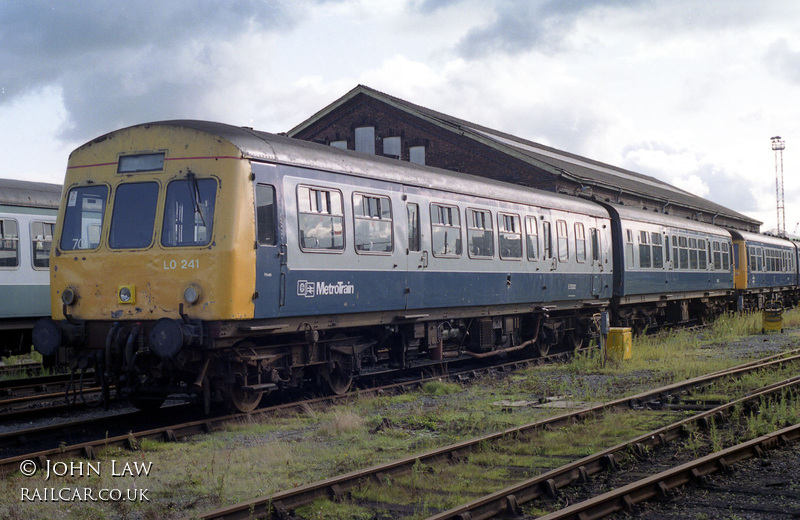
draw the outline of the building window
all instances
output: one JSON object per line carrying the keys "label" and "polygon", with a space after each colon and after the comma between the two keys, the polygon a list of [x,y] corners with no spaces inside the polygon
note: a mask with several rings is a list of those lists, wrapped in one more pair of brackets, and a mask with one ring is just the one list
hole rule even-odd
{"label": "building window", "polygon": [[0,267],[17,267],[19,264],[19,237],[18,224],[16,220],[8,219],[0,219]]}
{"label": "building window", "polygon": [[431,204],[431,211],[432,243],[432,251],[434,256],[441,257],[453,257],[460,256],[462,251],[462,243],[460,231],[460,218],[457,206],[448,206],[437,204]]}
{"label": "building window", "polygon": [[31,235],[33,264],[34,268],[48,268],[50,263],[49,260],[52,243],[52,239],[55,225],[51,223],[36,221],[31,222]]}
{"label": "building window", "polygon": [[357,253],[389,253],[393,251],[392,216],[390,199],[386,196],[354,194],[353,199],[355,246]]}
{"label": "building window", "polygon": [[425,165],[426,153],[425,146],[413,146],[409,148],[409,162],[421,165]]}
{"label": "building window", "polygon": [[475,210],[471,209],[467,211],[468,247],[470,257],[478,257],[489,258],[493,256],[493,240],[492,217],[491,212],[486,210]]}
{"label": "building window", "polygon": [[338,141],[334,141],[330,142],[330,146],[335,148],[342,149],[346,150],[348,148],[346,140],[340,140]]}
{"label": "building window", "polygon": [[355,129],[355,151],[375,155],[375,127],[360,127]]}
{"label": "building window", "polygon": [[342,194],[337,190],[302,186],[298,186],[298,204],[299,242],[302,250],[331,251],[340,251],[344,249],[343,214]]}
{"label": "building window", "polygon": [[500,256],[501,259],[522,259],[522,245],[520,219],[519,215],[502,214],[498,214],[498,225]]}
{"label": "building window", "polygon": [[383,155],[389,157],[400,159],[401,153],[401,139],[398,135],[397,137],[387,137],[383,139]]}

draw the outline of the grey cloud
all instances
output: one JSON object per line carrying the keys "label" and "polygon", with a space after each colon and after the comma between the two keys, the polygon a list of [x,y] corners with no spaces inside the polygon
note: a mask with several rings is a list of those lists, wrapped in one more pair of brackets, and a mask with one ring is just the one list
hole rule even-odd
{"label": "grey cloud", "polygon": [[549,0],[527,1],[504,0],[497,3],[497,18],[486,25],[471,31],[458,45],[457,50],[464,57],[473,58],[496,52],[512,54],[536,48],[549,53],[555,52],[563,48],[565,35],[572,29],[576,21],[587,12],[601,7],[616,6],[627,9],[634,9],[645,0],[594,0],[590,1],[576,0]]}
{"label": "grey cloud", "polygon": [[782,77],[793,83],[800,83],[800,51],[793,50],[790,46],[786,38],[780,38],[770,45],[765,55],[765,59],[769,70],[777,76]]}
{"label": "grey cloud", "polygon": [[428,14],[433,13],[439,10],[465,1],[466,0],[413,0],[410,5],[411,9],[416,10],[424,14]]}
{"label": "grey cloud", "polygon": [[26,93],[51,86],[61,87],[72,127],[79,136],[93,135],[114,125],[134,123],[142,120],[191,114],[204,94],[204,79],[214,75],[208,69],[209,48],[230,41],[249,30],[278,31],[292,28],[303,15],[296,3],[261,0],[235,0],[220,2],[214,0],[172,1],[144,0],[135,2],[77,1],[59,1],[5,2],[0,13],[0,88],[0,103],[7,103]]}

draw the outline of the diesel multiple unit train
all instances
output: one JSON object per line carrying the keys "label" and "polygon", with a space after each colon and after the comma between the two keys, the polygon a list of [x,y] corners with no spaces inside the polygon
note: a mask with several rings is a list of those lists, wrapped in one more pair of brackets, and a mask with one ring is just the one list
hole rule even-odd
{"label": "diesel multiple unit train", "polygon": [[539,356],[553,349],[573,349],[598,336],[596,315],[608,308],[615,324],[641,329],[710,318],[731,308],[757,306],[769,297],[793,304],[798,300],[798,248],[787,240],[734,231],[662,214],[609,205],[399,161],[365,155],[224,124],[196,121],[165,121],[134,126],[101,136],[71,153],[54,237],[50,280],[53,315],[36,323],[34,345],[44,356],[67,355],[76,366],[96,366],[98,374],[141,407],[160,405],[168,394],[194,392],[207,404],[221,399],[244,411],[254,408],[264,394],[313,382],[334,393],[346,392],[354,377],[367,371],[510,353]]}
{"label": "diesel multiple unit train", "polygon": [[61,192],[61,186],[52,184],[0,179],[0,355],[5,356],[31,353],[31,332],[37,319],[51,315],[50,306],[49,277],[48,272],[52,239]]}

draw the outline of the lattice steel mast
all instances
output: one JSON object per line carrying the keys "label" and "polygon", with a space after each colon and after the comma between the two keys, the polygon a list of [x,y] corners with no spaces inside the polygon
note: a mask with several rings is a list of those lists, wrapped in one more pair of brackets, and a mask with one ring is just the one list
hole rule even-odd
{"label": "lattice steel mast", "polygon": [[780,136],[771,137],[772,149],[775,155],[776,188],[777,210],[777,234],[782,237],[786,237],[784,200],[783,164],[783,151],[785,148],[785,143]]}

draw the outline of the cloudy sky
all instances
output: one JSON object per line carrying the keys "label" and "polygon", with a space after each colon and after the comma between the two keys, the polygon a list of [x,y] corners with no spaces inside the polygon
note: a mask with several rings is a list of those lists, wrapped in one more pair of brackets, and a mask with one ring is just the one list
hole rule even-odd
{"label": "cloudy sky", "polygon": [[188,0],[116,2],[101,0],[3,1],[0,16],[0,177],[62,183],[69,151],[91,139],[113,129],[153,120],[188,118],[214,120],[274,132],[287,131],[360,83],[424,106],[573,153],[651,175],[763,221],[765,230],[776,226],[775,159],[769,139],[778,134],[785,140],[784,163],[787,230],[792,233],[800,220],[800,50],[800,3],[787,0],[668,0]]}

